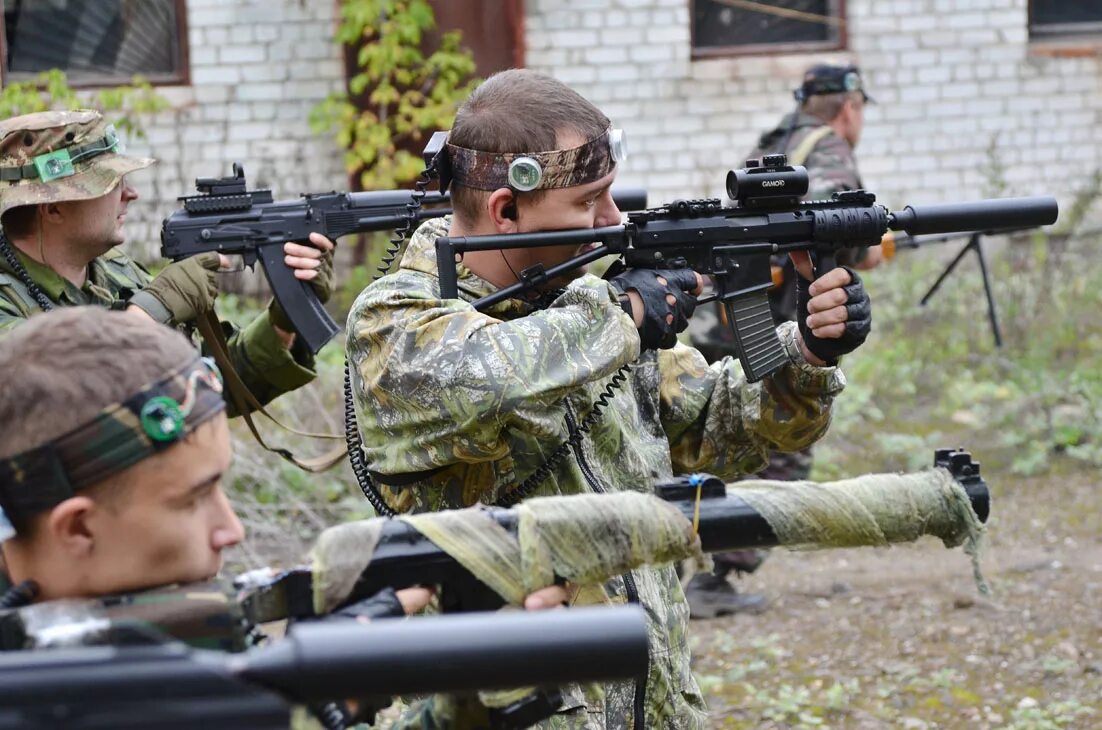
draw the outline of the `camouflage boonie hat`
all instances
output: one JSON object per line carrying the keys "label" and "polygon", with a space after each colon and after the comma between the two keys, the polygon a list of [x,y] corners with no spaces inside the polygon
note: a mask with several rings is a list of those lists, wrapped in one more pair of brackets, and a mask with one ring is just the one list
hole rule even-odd
{"label": "camouflage boonie hat", "polygon": [[151,166],[156,160],[149,158],[136,158],[121,154],[121,143],[112,125],[107,124],[100,112],[93,110],[41,112],[14,117],[0,122],[0,214],[14,207],[52,202],[75,201],[98,198],[116,187],[124,175]]}

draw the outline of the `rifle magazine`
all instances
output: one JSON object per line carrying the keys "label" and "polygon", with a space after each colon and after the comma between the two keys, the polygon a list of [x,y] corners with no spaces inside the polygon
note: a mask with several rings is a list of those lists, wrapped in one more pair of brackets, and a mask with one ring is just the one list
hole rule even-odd
{"label": "rifle magazine", "polygon": [[777,335],[771,311],[767,292],[761,291],[724,301],[725,311],[734,336],[739,359],[745,375],[750,382],[758,381],[774,372],[788,363],[788,358]]}

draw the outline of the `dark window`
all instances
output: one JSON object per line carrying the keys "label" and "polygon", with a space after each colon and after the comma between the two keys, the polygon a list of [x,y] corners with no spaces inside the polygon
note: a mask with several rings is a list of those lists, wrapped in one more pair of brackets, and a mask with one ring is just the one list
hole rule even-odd
{"label": "dark window", "polygon": [[185,0],[3,0],[4,52],[3,69],[6,80],[28,79],[40,72],[54,68],[62,69],[74,85],[92,85],[124,82],[138,74],[155,83],[179,83],[187,81]]}
{"label": "dark window", "polygon": [[1030,0],[1029,11],[1029,28],[1031,38],[1043,38],[1091,34],[1102,34],[1102,4],[1096,0]]}
{"label": "dark window", "polygon": [[692,50],[694,58],[742,54],[832,50],[845,46],[845,13],[844,0],[692,0]]}

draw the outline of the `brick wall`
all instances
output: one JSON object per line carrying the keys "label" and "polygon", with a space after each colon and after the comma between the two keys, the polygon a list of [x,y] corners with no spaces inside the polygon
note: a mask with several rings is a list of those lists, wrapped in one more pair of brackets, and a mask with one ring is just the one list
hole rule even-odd
{"label": "brick wall", "polygon": [[133,208],[128,225],[129,241],[145,246],[146,256],[157,257],[160,220],[178,207],[175,197],[194,191],[194,178],[229,174],[233,160],[243,162],[250,186],[271,187],[277,197],[294,197],[302,192],[348,188],[341,155],[332,141],[310,132],[307,113],[317,102],[343,85],[344,73],[340,48],[331,40],[336,26],[336,0],[188,0],[189,49],[191,66],[191,86],[157,88],[173,105],[147,124],[148,140],[131,142],[130,151],[159,158],[159,164],[132,177],[143,200]]}
{"label": "brick wall", "polygon": [[627,131],[631,153],[620,180],[649,187],[653,204],[677,197],[722,194],[725,170],[740,165],[761,131],[771,127],[794,106],[791,94],[804,68],[817,60],[855,60],[863,67],[869,89],[880,103],[867,109],[865,134],[857,151],[865,183],[890,205],[979,197],[988,192],[988,149],[993,147],[1013,194],[1032,194],[1050,191],[1065,199],[1076,183],[1102,166],[1102,69],[1099,56],[1069,58],[1040,55],[1027,39],[1026,0],[848,0],[849,49],[843,53],[764,56],[690,61],[689,0],[527,0],[527,60],[530,67],[556,75],[595,102]]}

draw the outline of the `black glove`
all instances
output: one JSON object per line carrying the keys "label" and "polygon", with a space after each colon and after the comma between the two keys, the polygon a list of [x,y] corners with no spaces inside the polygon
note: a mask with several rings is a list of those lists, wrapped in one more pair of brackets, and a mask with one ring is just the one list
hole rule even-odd
{"label": "black glove", "polygon": [[871,329],[871,302],[860,278],[855,271],[848,267],[842,266],[850,274],[851,282],[843,288],[847,295],[845,306],[847,311],[844,334],[838,339],[823,339],[816,337],[806,323],[808,315],[809,289],[811,283],[797,273],[796,278],[797,320],[800,333],[808,350],[829,365],[836,365],[838,357],[852,352],[865,341]]}
{"label": "black glove", "polygon": [[[696,296],[689,293],[698,286],[696,273],[689,269],[628,269],[608,280],[623,295],[632,290],[637,292],[644,305],[643,322],[639,329],[642,349],[669,349],[677,343],[676,335],[687,327],[689,318],[696,308]],[[622,306],[629,316],[633,316],[632,307],[626,296],[621,299]],[[675,304],[671,305],[666,298],[668,294],[675,298]],[[658,281],[658,276],[668,281],[664,285]],[[672,315],[672,322],[667,322],[668,315]]]}
{"label": "black glove", "polygon": [[364,618],[368,620],[401,617],[406,614],[393,588],[388,587],[371,596],[353,604],[344,607],[325,616],[324,620],[342,620]]}

